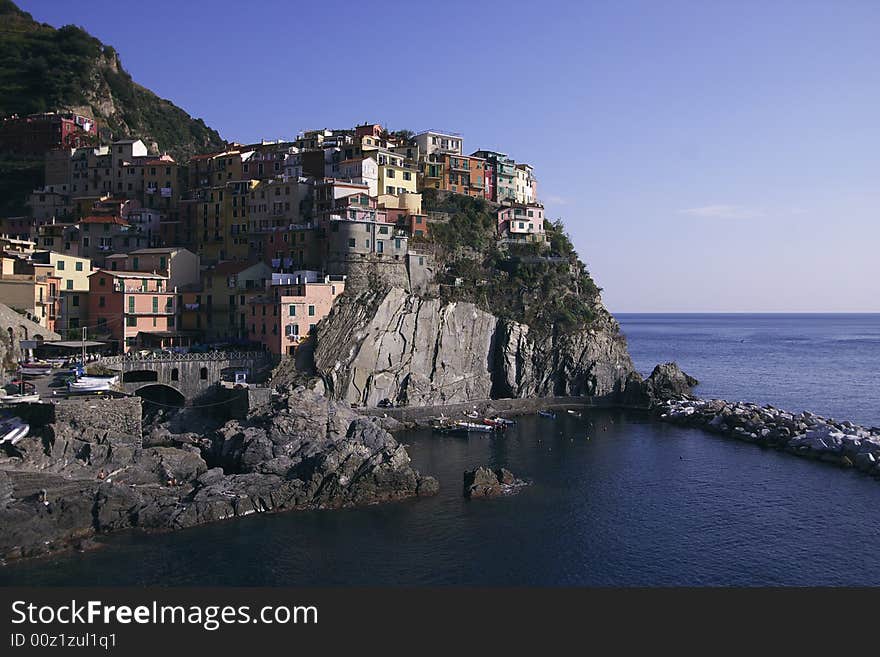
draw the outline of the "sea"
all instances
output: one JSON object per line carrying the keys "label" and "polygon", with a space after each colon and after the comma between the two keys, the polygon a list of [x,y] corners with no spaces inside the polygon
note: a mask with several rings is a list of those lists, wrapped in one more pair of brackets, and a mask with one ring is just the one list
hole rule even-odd
{"label": "sea", "polygon": [[[563,413],[554,419],[526,415],[505,435],[450,436],[415,430],[400,435],[418,469],[438,477],[442,491],[435,497],[356,509],[253,516],[172,533],[147,535],[133,532],[102,538],[102,549],[0,566],[0,585],[463,586],[727,586],[880,585],[880,482],[861,473],[689,429],[658,423],[643,413],[596,409],[579,417]],[[627,314],[618,316],[637,369],[647,375],[656,363],[674,360],[700,381],[700,396],[748,400],[880,427],[880,315]],[[530,483],[515,495],[470,502],[462,497],[462,472],[480,465],[508,468]]]}

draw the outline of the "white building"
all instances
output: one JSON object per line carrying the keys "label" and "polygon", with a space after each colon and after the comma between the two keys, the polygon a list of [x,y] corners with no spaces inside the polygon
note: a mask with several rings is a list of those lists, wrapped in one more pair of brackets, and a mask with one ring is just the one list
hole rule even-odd
{"label": "white building", "polygon": [[446,153],[460,155],[462,154],[463,140],[462,135],[455,133],[447,133],[430,130],[417,134],[414,138],[419,150],[419,155],[424,156],[430,155],[436,153]]}

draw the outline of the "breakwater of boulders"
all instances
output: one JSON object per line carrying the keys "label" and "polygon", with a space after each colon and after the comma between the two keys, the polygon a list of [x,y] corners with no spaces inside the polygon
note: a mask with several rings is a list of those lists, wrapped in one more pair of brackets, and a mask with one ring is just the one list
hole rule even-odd
{"label": "breakwater of boulders", "polygon": [[793,413],[767,405],[711,399],[678,398],[658,403],[655,408],[660,420],[687,426],[697,427],[716,434],[764,446],[780,449],[799,456],[816,459],[846,467],[851,467],[880,478],[880,427],[863,427],[848,421],[839,421],[822,417],[808,411]]}

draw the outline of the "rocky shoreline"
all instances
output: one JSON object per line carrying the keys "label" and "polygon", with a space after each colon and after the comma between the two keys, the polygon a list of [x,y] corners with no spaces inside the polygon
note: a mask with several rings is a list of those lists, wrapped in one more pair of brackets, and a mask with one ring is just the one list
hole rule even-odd
{"label": "rocky shoreline", "polygon": [[657,405],[655,411],[659,420],[685,426],[696,427],[711,433],[767,447],[779,449],[798,456],[819,460],[840,466],[854,468],[876,477],[880,477],[880,427],[863,427],[850,422],[821,417],[808,411],[794,413],[778,409],[773,406],[713,399],[703,400],[687,396],[667,400]]}
{"label": "rocky shoreline", "polygon": [[375,419],[360,416],[347,406],[328,399],[318,384],[315,388],[297,387],[282,392],[243,420],[217,421],[201,416],[160,418],[147,427],[142,436],[126,436],[122,428],[93,430],[65,423],[49,424],[42,433],[31,436],[0,454],[0,561],[31,557],[66,549],[91,547],[95,536],[128,529],[159,531],[183,528],[254,513],[357,506],[436,494],[438,482],[412,469],[407,451]]}

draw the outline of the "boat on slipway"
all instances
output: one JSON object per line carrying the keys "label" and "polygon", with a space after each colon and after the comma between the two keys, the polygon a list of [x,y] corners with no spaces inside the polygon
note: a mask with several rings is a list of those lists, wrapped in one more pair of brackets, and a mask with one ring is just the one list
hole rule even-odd
{"label": "boat on slipway", "polygon": [[0,394],[0,404],[38,403],[40,400],[40,395],[36,391],[34,384],[21,379],[10,384],[18,387],[18,391],[14,393],[10,393]]}
{"label": "boat on slipway", "polygon": [[68,394],[86,394],[106,392],[111,390],[119,381],[118,375],[112,376],[83,376],[75,381],[68,382]]}
{"label": "boat on slipway", "polygon": [[52,365],[47,363],[30,363],[26,364],[19,365],[19,371],[22,376],[42,376],[51,374],[52,370]]}
{"label": "boat on slipway", "polygon": [[30,426],[18,417],[8,417],[0,419],[0,444],[8,443],[14,445],[29,434]]}

